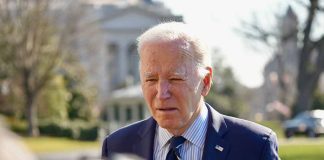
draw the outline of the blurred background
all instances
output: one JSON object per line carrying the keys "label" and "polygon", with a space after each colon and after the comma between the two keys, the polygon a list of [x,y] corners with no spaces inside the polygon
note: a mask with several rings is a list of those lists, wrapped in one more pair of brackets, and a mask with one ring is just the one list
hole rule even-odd
{"label": "blurred background", "polygon": [[278,134],[280,158],[284,160],[324,160],[324,94],[324,0],[264,0],[226,1],[204,0],[199,1],[171,0],[0,0],[0,160],[24,159],[57,160],[100,159],[101,144],[104,137],[121,127],[150,116],[143,98],[139,83],[138,58],[136,47],[136,38],[149,27],[165,21],[177,21],[191,24],[210,47],[214,68],[214,84],[210,93],[205,99],[221,113],[250,120],[272,128]]}

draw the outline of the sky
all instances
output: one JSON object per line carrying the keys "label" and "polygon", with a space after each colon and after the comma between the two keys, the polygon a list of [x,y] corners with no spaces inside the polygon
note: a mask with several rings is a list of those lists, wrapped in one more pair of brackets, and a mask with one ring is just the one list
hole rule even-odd
{"label": "sky", "polygon": [[242,21],[251,21],[252,17],[255,16],[261,17],[261,21],[264,23],[274,23],[274,14],[279,12],[283,13],[287,8],[287,0],[245,0],[243,1],[237,0],[171,0],[156,0],[161,1],[175,14],[182,15],[186,23],[193,25],[208,43],[210,47],[217,49],[219,54],[224,59],[224,65],[231,67],[237,79],[244,85],[248,87],[257,87],[263,84],[263,69],[265,65],[269,60],[272,55],[268,52],[257,51],[250,46],[252,42],[248,43],[246,39],[235,30],[240,28]]}

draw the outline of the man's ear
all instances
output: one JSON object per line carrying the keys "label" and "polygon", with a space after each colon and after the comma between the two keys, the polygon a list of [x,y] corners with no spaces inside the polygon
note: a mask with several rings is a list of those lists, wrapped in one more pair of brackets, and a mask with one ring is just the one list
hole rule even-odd
{"label": "man's ear", "polygon": [[207,67],[205,68],[208,72],[203,79],[204,86],[202,92],[202,96],[206,96],[209,92],[212,84],[213,71],[211,67]]}

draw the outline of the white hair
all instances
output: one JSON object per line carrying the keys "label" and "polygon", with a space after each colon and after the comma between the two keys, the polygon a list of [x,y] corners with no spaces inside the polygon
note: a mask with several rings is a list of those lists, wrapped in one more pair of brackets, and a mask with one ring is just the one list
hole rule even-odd
{"label": "white hair", "polygon": [[141,57],[141,51],[143,47],[146,43],[155,42],[165,42],[177,40],[181,40],[181,45],[179,46],[183,50],[185,55],[192,57],[195,63],[199,70],[200,75],[203,76],[209,72],[205,69],[207,66],[211,67],[211,62],[210,53],[205,43],[203,43],[201,38],[195,33],[190,25],[184,23],[178,22],[168,22],[166,23],[162,23],[152,27],[145,32],[137,38],[138,44],[138,49],[139,57]]}

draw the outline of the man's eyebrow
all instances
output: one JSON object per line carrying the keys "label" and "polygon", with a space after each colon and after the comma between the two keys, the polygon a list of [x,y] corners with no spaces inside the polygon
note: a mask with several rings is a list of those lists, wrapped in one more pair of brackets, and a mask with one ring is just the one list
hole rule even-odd
{"label": "man's eyebrow", "polygon": [[186,74],[183,72],[172,72],[171,75],[180,76],[184,76]]}
{"label": "man's eyebrow", "polygon": [[170,72],[171,75],[180,76],[185,76],[186,75],[186,71],[184,70],[177,70]]}
{"label": "man's eyebrow", "polygon": [[151,72],[145,72],[144,75],[144,77],[151,77],[155,75]]}
{"label": "man's eyebrow", "polygon": [[[168,74],[171,76],[186,76],[186,72],[184,71],[172,71]],[[145,72],[144,75],[144,77],[151,77],[156,76],[156,74],[152,72]]]}

